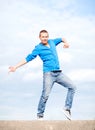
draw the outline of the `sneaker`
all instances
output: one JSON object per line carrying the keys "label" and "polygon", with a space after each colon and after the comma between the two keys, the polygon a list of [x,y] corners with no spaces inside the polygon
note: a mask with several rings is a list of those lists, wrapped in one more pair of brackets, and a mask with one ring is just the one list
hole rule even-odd
{"label": "sneaker", "polygon": [[38,121],[39,120],[43,120],[43,116],[37,116]]}
{"label": "sneaker", "polygon": [[67,119],[71,120],[71,111],[67,109],[62,111],[64,112],[64,114],[67,118]]}

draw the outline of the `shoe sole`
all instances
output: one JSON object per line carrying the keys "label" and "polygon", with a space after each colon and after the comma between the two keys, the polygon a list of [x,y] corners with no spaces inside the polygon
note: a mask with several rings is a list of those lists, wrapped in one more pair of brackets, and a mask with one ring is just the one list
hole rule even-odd
{"label": "shoe sole", "polygon": [[66,112],[63,110],[64,115],[65,115],[68,120],[72,120],[70,116],[68,116]]}

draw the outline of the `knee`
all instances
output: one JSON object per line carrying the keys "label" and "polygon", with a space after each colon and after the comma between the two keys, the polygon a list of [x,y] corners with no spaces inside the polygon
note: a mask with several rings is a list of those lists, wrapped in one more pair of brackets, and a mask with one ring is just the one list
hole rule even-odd
{"label": "knee", "polygon": [[47,100],[48,100],[49,95],[44,94],[40,97],[42,97],[42,99],[46,101]]}
{"label": "knee", "polygon": [[74,93],[76,92],[77,88],[75,85],[73,85],[72,90]]}
{"label": "knee", "polygon": [[42,96],[42,100],[45,104],[47,102],[48,98],[48,96]]}

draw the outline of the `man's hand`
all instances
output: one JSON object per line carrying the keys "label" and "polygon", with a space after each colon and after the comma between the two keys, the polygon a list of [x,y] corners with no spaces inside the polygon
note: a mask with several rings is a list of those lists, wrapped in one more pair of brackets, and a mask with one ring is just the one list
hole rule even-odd
{"label": "man's hand", "polygon": [[64,44],[63,48],[69,48],[69,45],[65,38],[62,38],[62,41]]}
{"label": "man's hand", "polygon": [[63,49],[64,48],[69,48],[69,44],[68,43],[64,43]]}
{"label": "man's hand", "polygon": [[24,59],[25,60],[22,60],[17,64],[14,66],[10,66],[9,69],[9,74],[11,72],[15,72],[16,70],[17,69],[27,63],[28,62]]}
{"label": "man's hand", "polygon": [[16,71],[16,67],[12,66],[9,67],[9,72],[7,73],[14,72]]}

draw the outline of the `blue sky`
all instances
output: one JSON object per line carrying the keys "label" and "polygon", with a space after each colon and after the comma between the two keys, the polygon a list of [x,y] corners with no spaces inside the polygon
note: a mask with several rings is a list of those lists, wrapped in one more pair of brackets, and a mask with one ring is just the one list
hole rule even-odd
{"label": "blue sky", "polygon": [[[35,60],[34,60],[28,64],[20,68],[14,73],[8,74],[8,68],[10,65],[14,65],[27,56],[27,54],[31,52],[35,45],[40,42],[38,36],[40,29],[47,29],[51,38],[62,37],[66,38],[70,45],[70,49],[63,49],[61,43],[57,48],[58,53],[61,67],[64,73],[70,77],[77,86],[77,92],[76,92],[72,109],[72,118],[75,120],[95,119],[95,59],[94,61],[95,53],[95,1],[91,0],[91,1],[87,0],[81,1],[83,0],[53,0],[49,1],[35,0],[5,0],[0,2],[0,61],[1,59],[0,66],[0,120],[32,120],[36,118],[37,107],[41,93],[42,87],[42,63],[38,56]],[[65,120],[64,114],[63,114],[62,110],[64,106],[65,99],[67,91],[59,85],[55,84],[52,90],[51,94],[47,103],[45,114],[45,119],[58,120]]]}

